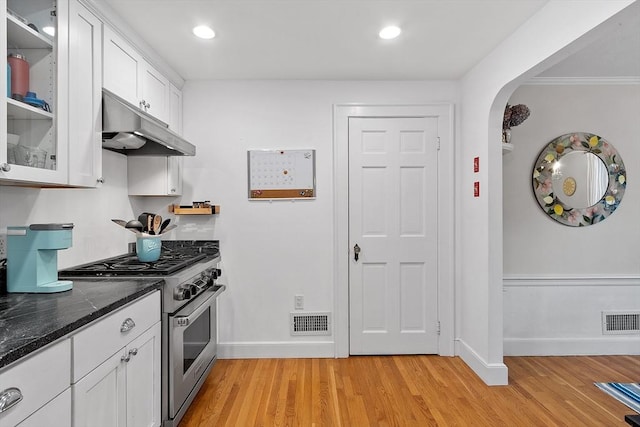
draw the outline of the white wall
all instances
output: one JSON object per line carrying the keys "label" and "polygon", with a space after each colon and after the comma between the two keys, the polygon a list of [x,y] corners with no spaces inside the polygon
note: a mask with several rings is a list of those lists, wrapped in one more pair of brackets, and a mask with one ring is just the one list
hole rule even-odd
{"label": "white wall", "polygon": [[[457,163],[460,167],[457,182],[458,201],[457,220],[458,226],[456,293],[458,297],[456,309],[459,341],[457,353],[489,384],[506,384],[508,378],[507,367],[503,364],[502,227],[502,163],[500,130],[504,105],[513,91],[520,83],[558,62],[615,26],[615,20],[601,24],[632,3],[637,14],[638,1],[598,1],[582,2],[557,0],[549,2],[465,76],[461,82],[461,146]],[[476,174],[471,170],[474,156],[480,156],[481,172]],[[480,181],[480,198],[474,198],[472,191],[474,181]]]}
{"label": "white wall", "polygon": [[133,212],[127,193],[127,177],[126,156],[103,149],[103,171],[104,183],[99,189],[60,189],[50,188],[46,189],[6,186],[0,186],[0,232],[4,233],[7,226],[19,226],[37,223],[74,223],[71,248],[58,251],[58,263],[60,269],[121,254],[127,252],[127,243],[136,240],[134,235],[111,222],[112,218],[133,219]]}
{"label": "white wall", "polygon": [[[422,104],[457,101],[457,85],[451,82],[349,82],[327,81],[188,81],[184,88],[184,121],[185,137],[197,145],[197,157],[185,161],[185,201],[206,199],[222,206],[222,213],[215,218],[191,219],[193,229],[202,228],[202,237],[213,236],[221,240],[224,276],[229,286],[219,303],[220,348],[222,357],[313,356],[334,356],[334,336],[291,337],[289,333],[289,313],[294,309],[294,294],[304,294],[306,311],[333,311],[334,261],[333,126],[333,104],[361,103],[370,104]],[[280,201],[247,201],[247,149],[280,149],[311,148],[316,150],[317,196],[316,200]]]}
{"label": "white wall", "polygon": [[[505,354],[515,355],[566,354],[612,354],[640,352],[640,336],[602,336],[601,311],[622,310],[640,311],[640,223],[637,216],[640,211],[640,188],[633,178],[640,175],[638,136],[640,132],[640,85],[595,85],[549,86],[529,85],[520,87],[511,97],[510,104],[524,103],[531,109],[531,117],[521,125],[512,129],[513,151],[503,157],[503,172],[504,276],[505,282],[504,305]],[[569,227],[552,220],[541,209],[532,194],[531,171],[540,150],[555,137],[569,132],[590,132],[605,138],[616,148],[625,164],[629,181],[619,208],[603,222],[587,227]]]}

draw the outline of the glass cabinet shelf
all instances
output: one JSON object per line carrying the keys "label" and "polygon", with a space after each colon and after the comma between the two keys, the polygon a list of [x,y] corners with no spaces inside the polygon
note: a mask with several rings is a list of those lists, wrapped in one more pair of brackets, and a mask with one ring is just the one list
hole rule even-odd
{"label": "glass cabinet shelf", "polygon": [[42,35],[26,25],[10,14],[7,14],[7,39],[10,44],[17,46],[22,49],[53,49],[53,41]]}
{"label": "glass cabinet shelf", "polygon": [[10,98],[7,98],[7,116],[9,120],[52,120],[55,116],[50,112],[44,111],[44,110]]}

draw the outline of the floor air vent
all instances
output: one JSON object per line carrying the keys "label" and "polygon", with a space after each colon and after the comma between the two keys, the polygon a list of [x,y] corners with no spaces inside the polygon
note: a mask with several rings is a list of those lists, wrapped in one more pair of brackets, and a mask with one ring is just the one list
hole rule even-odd
{"label": "floor air vent", "polygon": [[316,312],[314,313],[290,313],[290,329],[291,335],[330,335],[330,313],[326,312]]}
{"label": "floor air vent", "polygon": [[640,312],[602,312],[603,334],[607,335],[612,334],[640,334]]}

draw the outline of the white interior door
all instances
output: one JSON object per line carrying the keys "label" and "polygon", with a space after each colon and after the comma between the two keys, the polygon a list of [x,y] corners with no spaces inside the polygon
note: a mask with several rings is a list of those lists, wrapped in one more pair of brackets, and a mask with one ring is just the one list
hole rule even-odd
{"label": "white interior door", "polygon": [[[349,117],[349,233],[350,237],[349,306],[350,354],[432,354],[438,352],[437,301],[438,279],[438,208],[438,122],[436,117],[404,118],[361,118]],[[361,249],[357,261],[353,249],[356,244]]]}

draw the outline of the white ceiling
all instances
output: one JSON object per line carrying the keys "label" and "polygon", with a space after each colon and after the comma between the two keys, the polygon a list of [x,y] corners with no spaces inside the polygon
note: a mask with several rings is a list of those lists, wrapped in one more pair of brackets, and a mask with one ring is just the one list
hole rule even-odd
{"label": "white ceiling", "polygon": [[[380,79],[389,80],[456,79],[460,77],[541,7],[547,0],[214,0],[97,0],[98,3],[107,3],[121,16],[185,79]],[[192,26],[208,23],[217,33],[213,40],[197,40],[191,33]],[[401,26],[403,31],[399,38],[389,41],[380,40],[376,35],[382,27],[391,24]]]}
{"label": "white ceiling", "polygon": [[[511,33],[544,5],[548,0],[184,0],[94,0],[98,3],[106,3],[120,16],[185,79],[294,79],[415,80],[459,79]],[[209,24],[218,34],[211,40],[199,40],[191,34],[192,26]],[[382,27],[391,24],[402,27],[403,33],[395,40],[385,41],[378,38],[377,33]],[[559,64],[548,75],[570,75],[585,73],[575,61],[564,68]],[[640,24],[632,31],[613,35],[623,40],[637,42],[634,52],[640,52]],[[640,55],[630,55],[638,60],[625,65],[625,72],[615,75],[640,75]],[[608,49],[612,41],[602,41],[597,54],[612,56]],[[612,73],[613,61],[607,61],[603,68],[597,73]],[[580,61],[593,62],[593,54],[583,52]],[[619,53],[622,41],[614,41],[617,48],[615,56],[630,57]]]}

